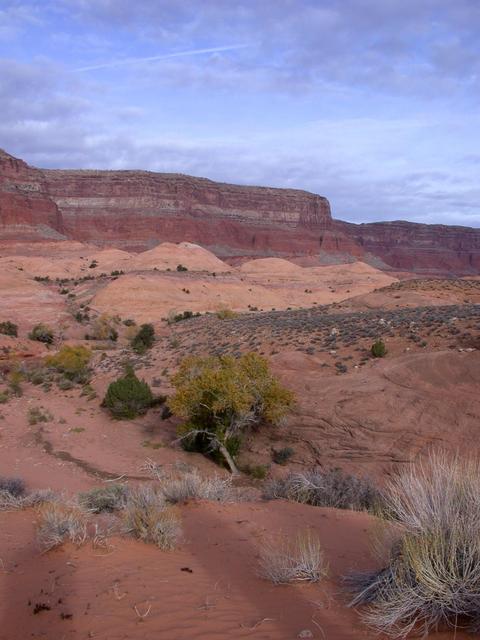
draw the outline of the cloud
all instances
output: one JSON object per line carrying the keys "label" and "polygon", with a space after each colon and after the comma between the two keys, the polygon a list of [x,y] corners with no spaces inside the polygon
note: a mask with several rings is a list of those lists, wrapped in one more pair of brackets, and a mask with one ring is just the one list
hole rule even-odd
{"label": "cloud", "polygon": [[303,188],[328,196],[336,217],[355,221],[404,218],[421,221],[447,221],[480,225],[478,182],[478,110],[480,67],[480,4],[475,0],[351,0],[277,0],[225,2],[221,0],[136,0],[75,0],[3,1],[0,16],[0,146],[40,167],[133,168],[189,173],[231,182]]}
{"label": "cloud", "polygon": [[140,58],[136,58],[112,60],[108,62],[76,69],[74,71],[81,72],[118,67],[128,66],[141,64],[188,56],[193,56],[216,53],[241,49],[250,45],[244,44],[235,44],[237,45],[232,45],[213,47],[201,49],[196,49]]}

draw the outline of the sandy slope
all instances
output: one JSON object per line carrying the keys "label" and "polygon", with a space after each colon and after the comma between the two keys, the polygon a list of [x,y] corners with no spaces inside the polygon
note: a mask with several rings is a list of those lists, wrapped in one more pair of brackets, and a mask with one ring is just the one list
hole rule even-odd
{"label": "sandy slope", "polygon": [[[109,283],[96,294],[91,305],[100,311],[113,311],[123,317],[127,315],[140,322],[157,321],[173,312],[189,310],[196,312],[213,312],[225,307],[238,311],[247,311],[252,307],[262,310],[308,307],[314,304],[326,304],[346,299],[355,294],[360,294],[391,283],[392,278],[366,265],[342,265],[335,267],[302,268],[280,259],[268,259],[275,263],[276,272],[265,271],[262,264],[257,272],[257,265],[249,263],[251,270],[217,276],[194,274],[169,274],[153,273],[129,274]],[[266,261],[260,260],[253,263]]]}
{"label": "sandy slope", "polygon": [[[98,311],[132,318],[140,322],[158,322],[172,312],[177,313],[189,310],[196,312],[214,312],[222,308],[245,311],[252,307],[263,310],[319,305],[346,299],[392,283],[395,279],[363,263],[303,268],[284,259],[270,258],[246,262],[237,270],[218,259],[214,254],[194,244],[184,242],[179,244],[163,243],[151,250],[135,255],[116,249],[100,250],[75,243],[58,243],[57,251],[53,251],[49,243],[37,246],[35,255],[26,251],[24,256],[7,255],[0,258],[0,268],[3,274],[0,285],[4,303],[3,316],[30,325],[40,321],[48,323],[55,320],[68,319],[66,301],[57,295],[63,285],[58,290],[32,281],[36,277],[55,279],[89,278],[88,284],[95,283],[92,302],[89,297],[81,299]],[[117,272],[126,273],[115,280],[97,278],[102,274],[107,276]],[[189,271],[177,273],[177,265],[184,265]],[[70,284],[69,293],[77,294],[76,285]]]}
{"label": "sandy slope", "polygon": [[68,320],[69,316],[66,312],[64,298],[55,291],[46,288],[40,283],[34,281],[23,272],[16,269],[0,267],[0,294],[1,298],[0,321],[8,320],[17,324],[22,328],[30,328],[35,324],[39,322],[60,324]]}
{"label": "sandy slope", "polygon": [[[477,437],[480,414],[480,352],[462,353],[447,351],[409,354],[375,361],[346,375],[325,375],[316,356],[285,352],[272,358],[276,369],[290,388],[296,391],[299,402],[296,414],[289,421],[289,427],[277,436],[295,448],[297,459],[325,465],[345,466],[356,471],[380,477],[396,463],[410,462],[433,447],[439,447],[451,451],[469,452]],[[260,439],[256,441],[256,449],[262,453],[266,443]]]}
{"label": "sandy slope", "polygon": [[[372,637],[366,630],[358,628],[356,614],[345,609],[339,583],[341,575],[349,569],[371,566],[368,531],[373,525],[372,519],[365,515],[319,509],[277,501],[269,504],[248,503],[222,506],[209,503],[192,504],[180,509],[184,527],[184,541],[178,551],[166,552],[129,540],[112,539],[108,550],[68,547],[40,556],[33,542],[32,513],[0,514],[2,525],[0,556],[6,558],[0,579],[7,597],[1,600],[2,618],[0,637],[4,640],[18,639],[18,622],[21,615],[23,637],[128,639],[145,638],[192,640],[199,638],[255,638],[283,640],[294,638],[303,630],[310,629],[314,638],[334,638],[341,640]],[[330,578],[322,584],[275,587],[258,576],[258,549],[262,539],[281,533],[286,535],[312,527],[320,536],[330,568]],[[51,606],[51,610],[33,616],[32,610],[37,601]],[[60,613],[73,615],[71,619],[62,621]],[[138,616],[148,612],[143,620]]]}

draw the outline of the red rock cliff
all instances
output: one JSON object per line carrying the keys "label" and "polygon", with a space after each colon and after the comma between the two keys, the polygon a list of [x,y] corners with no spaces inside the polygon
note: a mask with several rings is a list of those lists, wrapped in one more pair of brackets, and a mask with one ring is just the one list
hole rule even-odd
{"label": "red rock cliff", "polygon": [[382,268],[430,273],[474,274],[480,272],[480,229],[395,222],[362,224],[358,225],[332,220],[328,200],[318,195],[298,190],[230,185],[178,174],[163,174],[139,171],[88,171],[35,169],[0,150],[0,240],[30,241],[35,240],[70,239],[133,250],[144,250],[164,241],[191,241],[202,245],[224,258],[239,256],[308,256],[321,262],[359,258]]}
{"label": "red rock cliff", "polygon": [[[162,241],[191,241],[205,245],[220,255],[278,253],[300,253],[307,251],[313,239],[318,236],[318,229],[327,228],[331,223],[330,207],[326,198],[302,191],[255,187],[246,187],[217,183],[206,179],[180,175],[133,171],[70,171],[46,170],[41,173],[47,182],[49,193],[60,210],[67,235],[78,240],[107,244],[135,250],[148,248]],[[318,240],[314,240],[313,250],[318,247]]]}
{"label": "red rock cliff", "polygon": [[48,240],[65,239],[62,220],[62,216],[50,195],[42,172],[11,156],[0,149],[0,239],[4,240],[9,239],[16,241]]}
{"label": "red rock cliff", "polygon": [[360,247],[366,256],[374,256],[393,269],[425,273],[480,274],[480,229],[458,226],[418,224],[401,221],[360,224],[353,224],[335,221],[334,227],[338,232],[351,238],[354,243]]}

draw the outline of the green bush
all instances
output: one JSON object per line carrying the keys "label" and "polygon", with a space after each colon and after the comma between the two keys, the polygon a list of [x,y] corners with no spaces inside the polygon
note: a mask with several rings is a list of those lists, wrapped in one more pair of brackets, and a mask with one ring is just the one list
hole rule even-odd
{"label": "green bush", "polygon": [[128,366],[124,376],[116,380],[109,385],[102,406],[107,408],[116,419],[132,419],[138,416],[146,413],[154,401],[154,397],[148,384],[144,381],[139,380],[135,374],[132,367]]}
{"label": "green bush", "polygon": [[183,272],[188,271],[188,268],[181,264],[179,264],[178,266],[177,264],[176,270],[179,272]]}
{"label": "green bush", "polygon": [[269,465],[256,465],[246,464],[241,467],[241,471],[246,474],[253,478],[262,480],[266,478],[268,474],[269,470]]}
{"label": "green bush", "polygon": [[40,323],[33,327],[32,331],[28,335],[29,339],[38,341],[47,344],[52,344],[54,340],[54,334],[52,329],[45,325]]}
{"label": "green bush", "polygon": [[385,344],[381,339],[379,339],[372,345],[371,349],[371,353],[373,357],[377,358],[381,358],[385,356],[387,352]]}
{"label": "green bush", "polygon": [[133,338],[131,342],[132,349],[138,354],[142,354],[152,347],[155,341],[155,332],[154,328],[152,324],[142,324],[137,334]]}
{"label": "green bush", "polygon": [[294,449],[290,447],[286,447],[278,450],[273,450],[272,455],[273,462],[277,464],[284,465],[292,457],[294,453]]}
{"label": "green bush", "polygon": [[15,324],[9,321],[3,321],[5,322],[0,322],[0,334],[16,337],[18,336],[18,326]]}

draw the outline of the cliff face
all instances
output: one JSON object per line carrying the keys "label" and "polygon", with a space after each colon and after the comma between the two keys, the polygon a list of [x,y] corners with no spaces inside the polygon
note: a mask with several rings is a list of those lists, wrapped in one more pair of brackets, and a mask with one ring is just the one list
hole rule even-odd
{"label": "cliff face", "polygon": [[187,241],[199,243],[223,258],[243,256],[308,256],[321,262],[361,259],[382,268],[430,273],[474,274],[480,272],[480,229],[398,222],[355,224],[332,220],[328,200],[315,194],[297,190],[229,185],[183,175],[133,171],[70,171],[36,169],[0,150],[0,242],[69,239],[138,251],[144,250],[164,241],[176,242]]}
{"label": "cliff face", "polygon": [[182,175],[131,171],[69,171],[47,170],[42,171],[49,193],[61,213],[67,235],[72,238],[136,250],[148,248],[162,241],[193,241],[211,248],[221,255],[248,253],[293,253],[305,251],[304,245],[319,244],[313,231],[331,226],[330,206],[326,198],[300,191],[230,185]]}
{"label": "cliff face", "polygon": [[16,241],[48,240],[65,239],[61,215],[55,203],[48,193],[48,187],[42,172],[0,150],[0,240],[10,239]]}
{"label": "cliff face", "polygon": [[366,255],[375,256],[394,269],[427,273],[480,274],[480,229],[457,226],[417,224],[402,221],[356,224],[335,221],[334,226],[340,234],[348,236]]}

